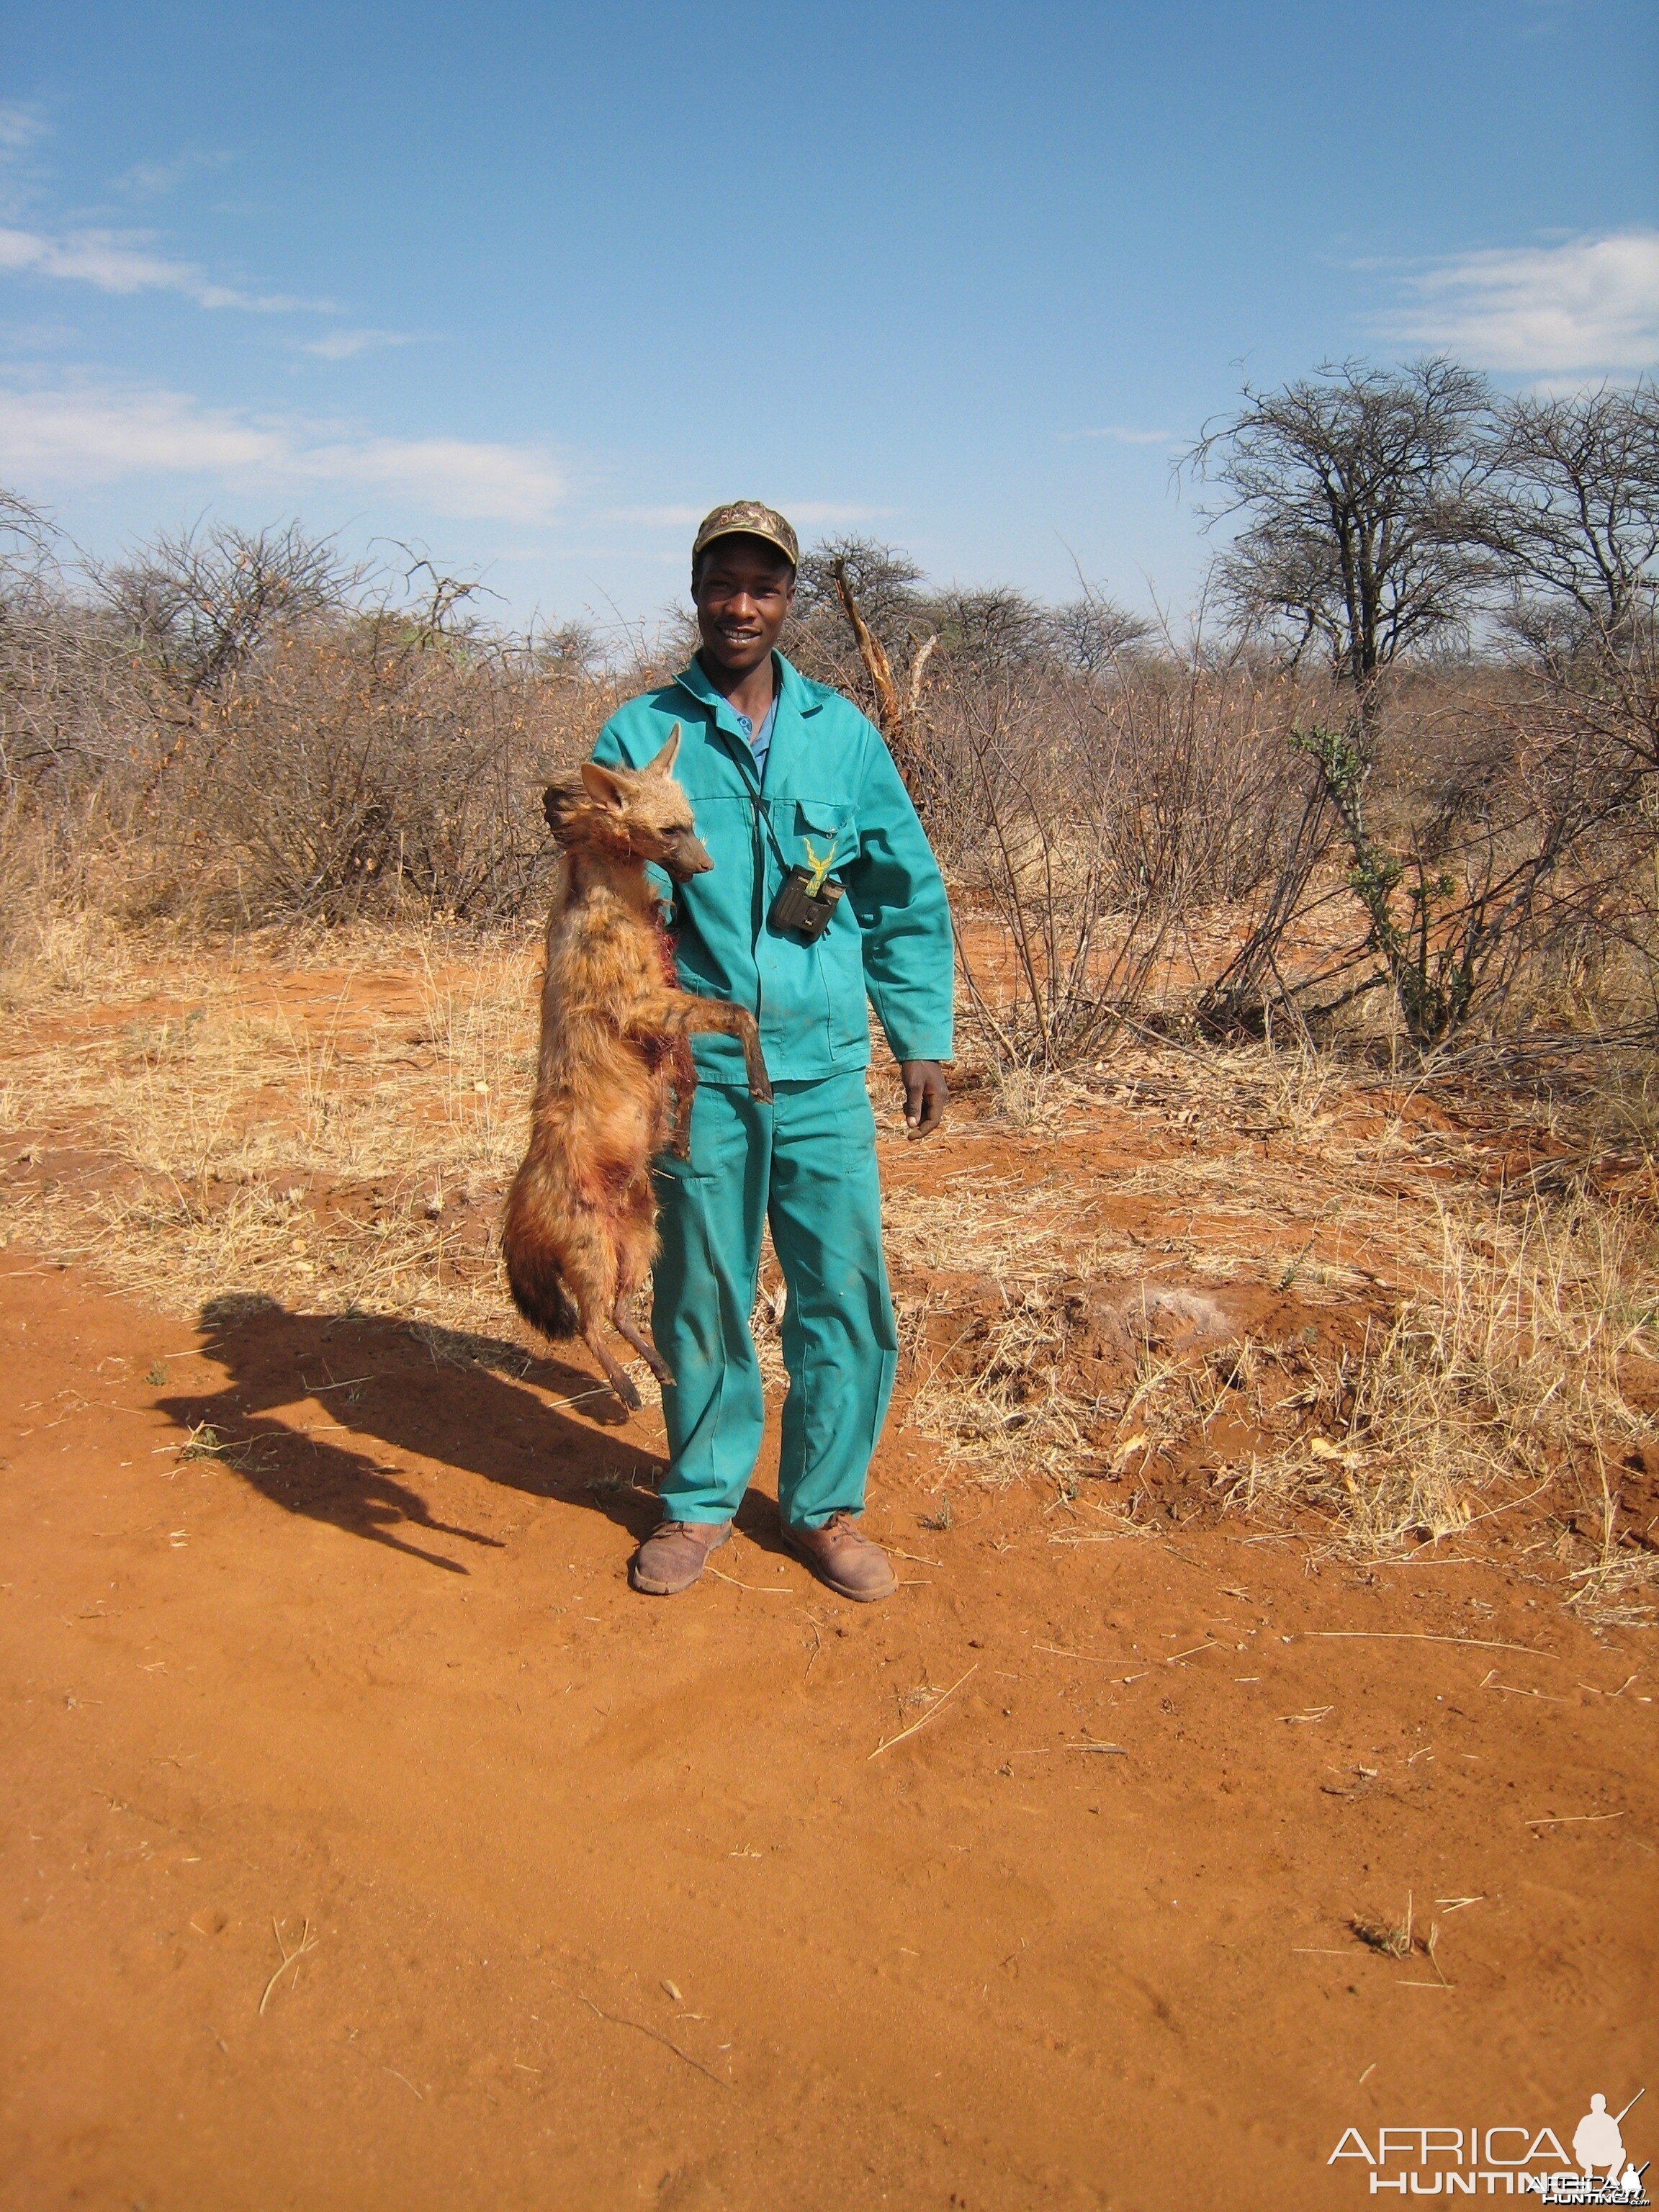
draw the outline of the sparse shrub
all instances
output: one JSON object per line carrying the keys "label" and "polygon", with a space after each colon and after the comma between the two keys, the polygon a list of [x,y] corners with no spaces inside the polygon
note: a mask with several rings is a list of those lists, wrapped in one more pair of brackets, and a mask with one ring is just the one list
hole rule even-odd
{"label": "sparse shrub", "polygon": [[[1437,361],[1397,371],[1348,363],[1246,401],[1191,457],[1228,495],[1243,527],[1218,567],[1217,599],[1235,627],[1176,640],[1090,590],[1056,609],[1012,589],[933,589],[903,551],[865,538],[831,538],[805,556],[787,647],[806,672],[849,690],[883,726],[955,890],[968,1033],[1003,1077],[1087,1066],[1129,1022],[1198,1038],[1288,1036],[1430,1055],[1537,1038],[1651,1036],[1659,1008],[1659,641],[1653,606],[1659,502],[1654,388],[1493,403],[1479,379]],[[414,559],[402,576],[353,568],[299,526],[178,533],[76,575],[37,513],[0,497],[0,959],[107,938],[106,923],[217,928],[407,917],[493,927],[535,906],[549,851],[537,800],[548,772],[584,750],[616,700],[676,665],[695,641],[683,613],[610,655],[581,624],[519,640],[491,629],[475,588]]]}

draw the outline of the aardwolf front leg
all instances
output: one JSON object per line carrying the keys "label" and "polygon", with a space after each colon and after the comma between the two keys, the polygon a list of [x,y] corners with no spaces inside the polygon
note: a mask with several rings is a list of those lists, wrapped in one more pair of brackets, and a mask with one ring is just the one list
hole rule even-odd
{"label": "aardwolf front leg", "polygon": [[637,1037],[716,1033],[736,1036],[741,1043],[750,1097],[769,1103],[774,1095],[762,1050],[757,1022],[748,1009],[682,991],[672,991],[640,1000],[629,1012],[623,1029],[624,1035]]}

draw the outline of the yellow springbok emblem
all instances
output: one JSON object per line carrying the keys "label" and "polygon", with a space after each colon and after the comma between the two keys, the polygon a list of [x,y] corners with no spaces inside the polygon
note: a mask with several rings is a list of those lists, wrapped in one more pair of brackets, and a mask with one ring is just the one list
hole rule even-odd
{"label": "yellow springbok emblem", "polygon": [[838,837],[833,835],[828,852],[820,856],[809,839],[804,840],[811,869],[808,882],[805,887],[805,896],[817,897],[834,861]]}

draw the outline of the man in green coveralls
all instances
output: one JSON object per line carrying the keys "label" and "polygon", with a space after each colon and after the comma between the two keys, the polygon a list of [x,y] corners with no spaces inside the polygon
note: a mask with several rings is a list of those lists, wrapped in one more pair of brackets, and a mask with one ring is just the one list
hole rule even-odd
{"label": "man in green coveralls", "polygon": [[[663,1396],[672,1457],[661,1492],[665,1516],[632,1562],[633,1587],[659,1595],[686,1590],[729,1533],[763,1440],[763,1389],[750,1328],[763,1224],[769,1224],[787,1287],[781,1340],[790,1383],[782,1417],[779,1498],[785,1540],[823,1581],[846,1598],[875,1601],[896,1588],[889,1559],[855,1525],[895,1376],[896,1341],[881,1244],[873,1117],[866,1089],[871,1002],[902,1071],[910,1134],[925,1138],[943,1121],[952,1034],[953,946],[946,896],[937,863],[879,733],[848,699],[805,678],[774,647],[793,603],[799,546],[788,522],[757,501],[716,508],[694,541],[691,580],[702,646],[678,681],[625,704],[602,731],[593,757],[603,764],[642,768],[681,726],[676,768],[714,867],[670,892],[681,985],[755,1012],[775,1095],[766,1104],[750,1099],[736,1041],[699,1035],[693,1042],[699,1079],[688,1159],[656,1162],[661,1249],[654,1273],[653,1334],[675,1381]],[[825,927],[800,927],[801,897],[836,901]],[[807,872],[793,908],[777,901],[794,869]]]}

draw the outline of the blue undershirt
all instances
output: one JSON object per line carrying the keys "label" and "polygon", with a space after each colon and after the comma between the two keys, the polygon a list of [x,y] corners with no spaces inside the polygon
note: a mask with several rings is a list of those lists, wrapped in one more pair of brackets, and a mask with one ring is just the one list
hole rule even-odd
{"label": "blue undershirt", "polygon": [[757,731],[750,718],[738,713],[735,717],[741,732],[750,744],[755,758],[757,774],[763,779],[776,716],[777,696],[775,692],[773,700]]}

